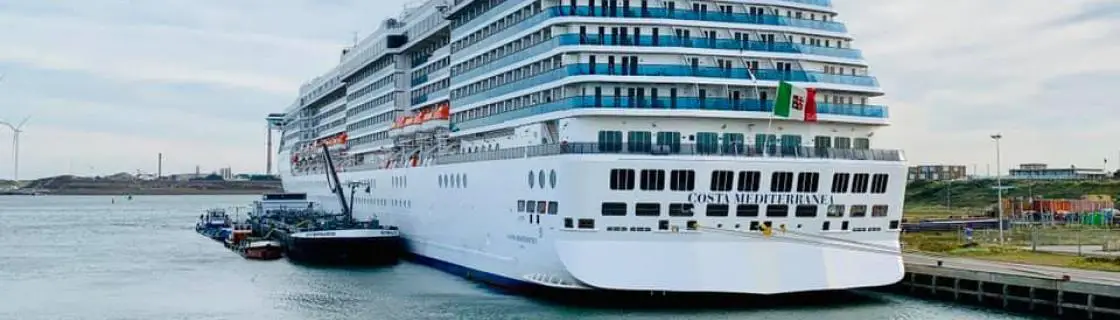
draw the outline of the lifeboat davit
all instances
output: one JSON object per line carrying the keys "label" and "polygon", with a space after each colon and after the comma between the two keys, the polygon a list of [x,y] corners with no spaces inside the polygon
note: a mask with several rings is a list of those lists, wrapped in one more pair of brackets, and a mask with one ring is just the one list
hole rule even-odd
{"label": "lifeboat davit", "polygon": [[433,128],[445,127],[449,127],[449,104],[440,104],[432,114],[430,119],[424,123],[427,125],[429,125]]}

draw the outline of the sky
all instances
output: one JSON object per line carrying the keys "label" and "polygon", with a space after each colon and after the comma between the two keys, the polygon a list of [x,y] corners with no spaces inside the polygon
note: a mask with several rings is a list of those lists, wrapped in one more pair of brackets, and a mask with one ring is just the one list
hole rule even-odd
{"label": "sky", "polygon": [[[20,179],[37,178],[61,174],[100,175],[122,172],[156,172],[158,153],[164,154],[164,173],[209,172],[228,166],[235,172],[265,172],[266,113],[281,111],[294,100],[299,85],[336,65],[342,48],[374,30],[383,18],[397,15],[406,0],[57,0],[0,0],[0,106],[0,119],[17,123],[29,117],[20,140]],[[990,134],[1001,133],[1001,166],[1004,171],[1020,163],[1037,162],[1053,165],[1100,168],[1107,157],[1109,171],[1120,165],[1120,106],[1111,99],[1120,82],[1120,0],[832,0],[847,26],[887,95],[871,101],[889,106],[892,125],[877,133],[873,148],[904,149],[911,164],[960,164],[984,174],[996,170],[996,150]],[[13,177],[11,131],[0,128],[0,180]]]}

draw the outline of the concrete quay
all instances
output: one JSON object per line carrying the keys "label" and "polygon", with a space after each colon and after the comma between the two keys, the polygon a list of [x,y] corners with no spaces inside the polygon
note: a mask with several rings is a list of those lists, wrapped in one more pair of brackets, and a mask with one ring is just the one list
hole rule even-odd
{"label": "concrete quay", "polygon": [[904,280],[886,289],[893,292],[996,307],[1012,311],[1074,319],[1120,319],[1120,273],[1104,272],[997,262],[907,254],[903,258],[906,270]]}

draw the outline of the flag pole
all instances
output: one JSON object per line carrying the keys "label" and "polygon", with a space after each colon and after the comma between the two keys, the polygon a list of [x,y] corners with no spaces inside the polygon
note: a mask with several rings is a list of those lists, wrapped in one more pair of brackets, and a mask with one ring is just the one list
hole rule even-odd
{"label": "flag pole", "polygon": [[[773,118],[773,110],[770,110],[768,117],[768,125],[766,130],[764,134],[764,142],[762,146],[763,150],[763,155],[764,157],[768,155],[770,131],[772,126]],[[761,97],[761,91],[759,85],[757,76],[753,72],[749,63],[745,67],[748,74],[752,80],[756,93],[755,96],[756,99]],[[761,99],[759,99],[760,103],[760,108],[764,109],[765,105],[761,105]]]}

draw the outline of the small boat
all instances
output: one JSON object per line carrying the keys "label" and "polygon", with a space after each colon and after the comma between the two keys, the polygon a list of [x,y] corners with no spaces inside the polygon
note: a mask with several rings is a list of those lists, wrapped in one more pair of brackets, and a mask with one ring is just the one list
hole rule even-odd
{"label": "small boat", "polygon": [[232,231],[232,224],[230,218],[226,213],[224,209],[208,209],[203,215],[200,215],[199,219],[196,223],[196,232],[217,241],[224,241]]}
{"label": "small boat", "polygon": [[281,258],[284,250],[282,244],[276,241],[261,239],[263,240],[248,240],[244,241],[235,249],[240,255],[246,259],[261,260],[273,260]]}

